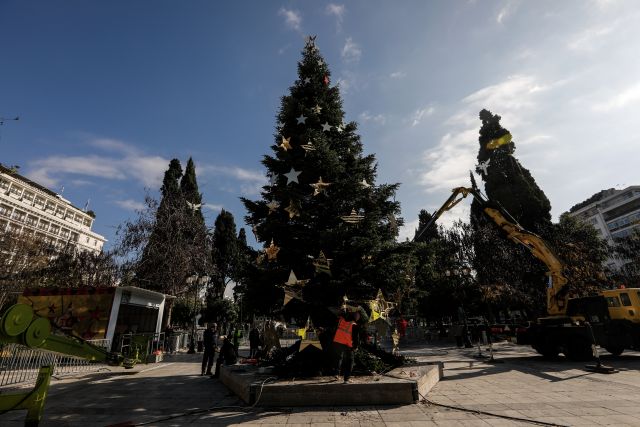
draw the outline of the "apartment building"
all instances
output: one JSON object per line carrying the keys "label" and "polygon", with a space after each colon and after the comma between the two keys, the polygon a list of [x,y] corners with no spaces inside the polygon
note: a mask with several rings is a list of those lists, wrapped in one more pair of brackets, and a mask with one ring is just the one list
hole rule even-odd
{"label": "apartment building", "polygon": [[[592,224],[600,233],[602,237],[612,243],[616,239],[630,236],[636,229],[640,229],[640,186],[634,185],[621,190],[611,189],[601,191],[586,201],[577,205],[570,211],[569,215]],[[607,261],[608,266],[613,269],[618,269],[624,264],[623,260],[612,258]]]}
{"label": "apartment building", "polygon": [[88,251],[99,253],[102,249],[105,242],[105,238],[91,230],[94,219],[92,215],[74,206],[60,195],[18,174],[17,172],[0,165],[0,232],[21,232],[34,235],[35,237],[57,249],[65,248],[69,244],[73,245],[80,251]]}

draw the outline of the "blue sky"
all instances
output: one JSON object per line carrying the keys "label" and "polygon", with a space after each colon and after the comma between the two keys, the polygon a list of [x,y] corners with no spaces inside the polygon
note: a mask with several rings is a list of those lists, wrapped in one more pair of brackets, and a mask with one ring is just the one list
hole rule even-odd
{"label": "blue sky", "polygon": [[[633,0],[517,1],[352,1],[348,2],[272,1],[25,1],[0,0],[0,117],[20,116],[20,122],[7,121],[0,129],[1,163],[20,165],[23,174],[59,192],[64,185],[63,196],[82,208],[88,199],[98,216],[93,229],[113,242],[115,228],[141,205],[146,188],[156,194],[170,158],[194,159],[210,225],[222,206],[233,213],[239,226],[245,213],[238,196],[257,198],[266,173],[259,161],[273,142],[279,101],[296,78],[296,65],[307,34],[317,34],[317,44],[332,70],[333,82],[340,85],[347,119],[357,121],[366,152],[376,153],[379,165],[378,182],[402,182],[398,196],[407,225],[401,236],[411,235],[420,209],[434,210],[443,202],[452,186],[466,185],[477,154],[478,111],[485,107],[503,116],[502,124],[513,133],[518,158],[532,173],[552,203],[554,217],[603,188],[639,184],[638,154],[640,129],[640,4]],[[468,212],[468,203],[442,219],[445,224]]]}

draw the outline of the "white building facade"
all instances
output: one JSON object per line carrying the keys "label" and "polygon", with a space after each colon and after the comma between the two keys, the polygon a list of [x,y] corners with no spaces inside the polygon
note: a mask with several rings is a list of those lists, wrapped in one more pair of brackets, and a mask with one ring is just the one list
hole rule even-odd
{"label": "white building facade", "polygon": [[50,245],[59,250],[72,245],[79,251],[101,252],[106,239],[91,230],[94,218],[86,212],[74,206],[61,196],[5,167],[0,165],[0,232],[20,232],[34,235],[36,239]]}
{"label": "white building facade", "polygon": [[[608,242],[613,244],[616,239],[630,236],[636,229],[640,229],[640,186],[630,186],[622,190],[608,190],[601,199],[581,207],[568,215],[592,224]],[[607,266],[611,269],[619,270],[625,262],[617,258],[612,258],[607,261]]]}

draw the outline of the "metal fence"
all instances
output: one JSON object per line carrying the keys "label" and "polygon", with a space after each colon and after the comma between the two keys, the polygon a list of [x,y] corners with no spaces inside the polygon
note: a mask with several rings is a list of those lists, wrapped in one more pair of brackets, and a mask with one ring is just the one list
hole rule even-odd
{"label": "metal fence", "polygon": [[[0,387],[24,385],[35,383],[39,370],[43,366],[50,365],[54,367],[53,376],[59,378],[66,376],[98,371],[106,365],[101,363],[91,362],[83,358],[65,355],[58,353],[40,349],[34,349],[18,344],[11,343],[0,345]],[[101,347],[110,348],[110,340],[94,340],[88,342]]]}

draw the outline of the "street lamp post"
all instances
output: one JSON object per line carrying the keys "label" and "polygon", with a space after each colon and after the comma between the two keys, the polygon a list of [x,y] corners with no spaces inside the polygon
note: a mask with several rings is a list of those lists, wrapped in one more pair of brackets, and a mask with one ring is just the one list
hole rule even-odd
{"label": "street lamp post", "polygon": [[200,290],[200,285],[203,285],[209,282],[210,277],[205,275],[201,277],[197,274],[187,277],[186,282],[189,286],[195,283],[194,296],[194,307],[192,328],[191,337],[189,348],[187,354],[194,354],[196,351],[195,347],[196,335],[196,329],[197,317],[196,313],[197,309],[197,301],[199,296]]}
{"label": "street lamp post", "polygon": [[[464,331],[463,336],[464,344],[465,348],[469,348],[473,347],[469,338],[469,332],[466,313],[464,306],[464,302],[466,298],[466,294],[463,283],[463,286],[459,286],[462,294],[461,303],[461,310],[462,314]],[[470,275],[471,271],[467,266],[460,269],[446,270],[444,274],[448,277],[452,276],[458,278],[458,277],[462,278],[462,283]]]}

